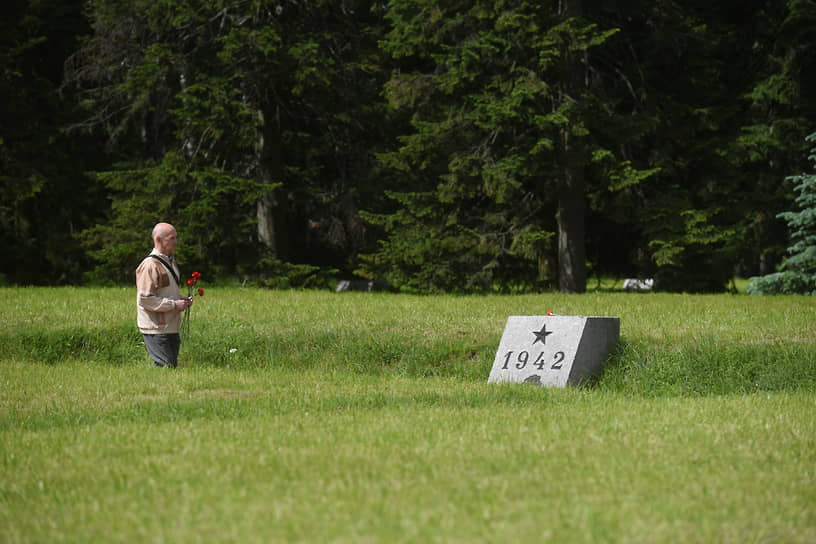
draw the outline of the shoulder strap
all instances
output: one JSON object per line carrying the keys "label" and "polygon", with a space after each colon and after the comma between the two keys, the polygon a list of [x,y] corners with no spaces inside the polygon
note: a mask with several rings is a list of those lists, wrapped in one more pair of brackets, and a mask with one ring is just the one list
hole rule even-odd
{"label": "shoulder strap", "polygon": [[176,284],[180,286],[179,280],[178,276],[174,270],[167,261],[166,261],[161,257],[155,254],[151,254],[147,257],[151,257],[161,262],[164,266],[170,273],[176,282]]}

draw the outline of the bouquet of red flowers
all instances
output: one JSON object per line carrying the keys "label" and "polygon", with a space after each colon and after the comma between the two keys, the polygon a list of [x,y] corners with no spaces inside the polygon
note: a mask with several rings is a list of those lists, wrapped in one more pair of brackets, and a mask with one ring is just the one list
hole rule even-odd
{"label": "bouquet of red flowers", "polygon": [[[191,277],[185,282],[188,287],[188,298],[192,299],[196,294],[203,297],[204,293],[203,288],[196,288],[195,286],[202,276],[198,271],[192,273]],[[187,308],[182,319],[181,330],[182,334],[185,338],[189,336],[190,324],[191,306]]]}

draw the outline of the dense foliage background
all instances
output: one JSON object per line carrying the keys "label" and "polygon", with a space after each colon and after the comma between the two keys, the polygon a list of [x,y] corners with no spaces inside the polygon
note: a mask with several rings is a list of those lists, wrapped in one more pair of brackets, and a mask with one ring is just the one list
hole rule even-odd
{"label": "dense foliage background", "polygon": [[180,259],[212,279],[250,280],[269,285],[316,285],[330,278],[360,276],[410,291],[584,291],[588,278],[602,275],[654,277],[665,290],[721,291],[732,277],[773,273],[791,246],[789,214],[810,206],[784,178],[809,171],[807,137],[816,127],[816,6],[814,0],[693,1],[652,0],[469,1],[255,0],[9,0],[0,9],[0,281],[19,284],[130,282],[137,262],[150,249],[149,230],[159,220],[174,222],[180,233]]}

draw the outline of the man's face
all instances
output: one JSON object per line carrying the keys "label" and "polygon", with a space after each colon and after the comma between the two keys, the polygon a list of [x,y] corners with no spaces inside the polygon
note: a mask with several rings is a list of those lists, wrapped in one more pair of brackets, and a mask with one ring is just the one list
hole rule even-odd
{"label": "man's face", "polygon": [[166,231],[163,236],[158,236],[156,239],[156,248],[162,253],[166,255],[171,255],[175,252],[177,244],[177,234],[174,228]]}

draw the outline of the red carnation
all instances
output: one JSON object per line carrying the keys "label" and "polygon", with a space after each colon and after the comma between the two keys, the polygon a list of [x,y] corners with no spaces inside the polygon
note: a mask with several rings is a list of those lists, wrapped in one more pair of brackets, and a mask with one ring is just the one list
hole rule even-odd
{"label": "red carnation", "polygon": [[[191,302],[196,290],[199,296],[203,296],[205,291],[201,288],[195,289],[195,286],[202,276],[197,270],[191,274],[191,277],[186,282],[188,289],[188,296]],[[185,338],[189,336],[190,319],[192,307],[188,307],[183,316],[181,326],[181,332]]]}

